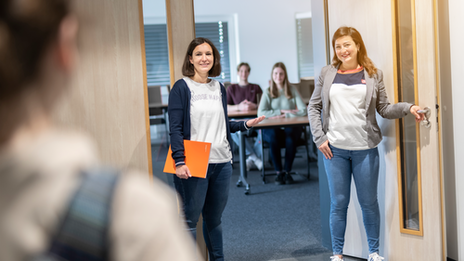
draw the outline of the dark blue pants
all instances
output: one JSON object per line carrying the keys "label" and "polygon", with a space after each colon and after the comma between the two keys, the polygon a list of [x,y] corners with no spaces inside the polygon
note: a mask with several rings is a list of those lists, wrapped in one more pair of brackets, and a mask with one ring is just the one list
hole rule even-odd
{"label": "dark blue pants", "polygon": [[193,177],[188,179],[181,179],[174,175],[174,181],[175,187],[182,200],[184,214],[187,225],[194,238],[196,239],[196,227],[201,212],[203,216],[203,232],[205,240],[209,253],[211,261],[224,261],[223,248],[222,229],[221,224],[222,214],[225,208],[228,198],[230,181],[232,172],[232,167],[230,163],[209,164],[206,179]]}
{"label": "dark blue pants", "polygon": [[263,129],[263,137],[264,141],[268,142],[270,146],[271,156],[272,161],[274,165],[275,171],[282,172],[281,153],[281,148],[285,147],[285,162],[284,167],[285,171],[289,172],[291,171],[297,148],[297,142],[301,137],[302,131],[302,127],[296,127],[292,128],[287,128]]}

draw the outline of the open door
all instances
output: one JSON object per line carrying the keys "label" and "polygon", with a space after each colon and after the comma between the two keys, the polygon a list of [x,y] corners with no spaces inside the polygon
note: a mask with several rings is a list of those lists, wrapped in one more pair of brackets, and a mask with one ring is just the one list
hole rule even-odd
{"label": "open door", "polygon": [[389,260],[446,260],[444,228],[443,189],[442,177],[439,109],[440,105],[438,46],[437,8],[435,0],[393,0],[394,37],[395,69],[396,97],[397,101],[410,100],[414,99],[416,104],[427,109],[426,115],[428,119],[420,124],[415,124],[413,118],[405,118],[397,121],[397,133],[398,183],[398,229],[392,229],[388,239],[391,246],[388,256]]}

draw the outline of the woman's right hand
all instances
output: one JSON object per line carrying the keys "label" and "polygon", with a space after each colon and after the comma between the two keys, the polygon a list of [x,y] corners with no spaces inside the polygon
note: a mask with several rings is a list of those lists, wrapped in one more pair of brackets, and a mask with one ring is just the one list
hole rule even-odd
{"label": "woman's right hand", "polygon": [[192,176],[191,175],[188,167],[186,166],[188,165],[181,165],[176,167],[176,176],[182,179],[187,179]]}
{"label": "woman's right hand", "polygon": [[332,152],[329,146],[329,141],[327,140],[321,145],[320,145],[318,149],[322,152],[326,159],[331,159],[333,156]]}

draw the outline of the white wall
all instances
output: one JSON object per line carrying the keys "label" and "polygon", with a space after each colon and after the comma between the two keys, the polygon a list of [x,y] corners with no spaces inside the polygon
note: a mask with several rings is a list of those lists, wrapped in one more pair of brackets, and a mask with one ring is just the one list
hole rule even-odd
{"label": "white wall", "polygon": [[[311,11],[311,0],[289,0],[285,1],[277,0],[237,0],[233,1],[219,0],[194,0],[194,6],[196,20],[203,20],[210,16],[230,17],[233,16],[236,18],[238,37],[237,54],[240,59],[238,62],[248,62],[251,67],[250,82],[259,84],[263,89],[267,88],[270,77],[273,64],[280,61],[284,62],[287,67],[290,82],[298,82],[298,67],[295,13],[306,13]],[[144,8],[144,17],[159,17],[164,15],[164,0],[143,0]],[[236,82],[236,76],[235,66],[237,63],[236,57],[230,57],[233,66],[232,71],[233,75],[232,81]],[[230,30],[229,35],[234,34]]]}
{"label": "white wall", "polygon": [[464,186],[464,161],[461,159],[464,159],[464,136],[460,134],[464,128],[464,118],[461,112],[462,108],[460,104],[464,95],[463,81],[461,77],[464,75],[464,66],[461,64],[464,59],[464,54],[462,51],[462,45],[464,41],[464,35],[462,32],[462,15],[464,12],[464,2],[461,0],[449,0],[450,49],[451,57],[451,75],[453,99],[453,111],[455,112],[453,116],[454,132],[454,140],[455,148],[454,152],[455,158],[456,188],[456,211],[457,215],[458,247],[460,251],[458,260],[464,260],[464,225],[461,220],[464,220],[464,192],[462,189]]}
{"label": "white wall", "polygon": [[458,222],[456,210],[456,182],[455,159],[454,152],[455,148],[453,122],[453,97],[451,80],[450,41],[450,36],[449,31],[450,21],[448,0],[438,1],[438,29],[439,43],[440,65],[441,111],[442,120],[441,129],[442,135],[443,153],[444,193],[444,198],[446,221],[446,245],[447,257],[458,261],[458,233],[457,229]]}

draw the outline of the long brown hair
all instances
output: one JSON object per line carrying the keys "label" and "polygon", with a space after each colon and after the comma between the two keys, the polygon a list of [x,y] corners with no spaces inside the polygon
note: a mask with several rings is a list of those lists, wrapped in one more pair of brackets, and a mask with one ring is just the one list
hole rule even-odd
{"label": "long brown hair", "polygon": [[269,91],[271,98],[275,98],[279,97],[279,91],[276,83],[274,82],[273,77],[273,72],[275,68],[280,68],[284,71],[285,75],[284,82],[283,81],[285,97],[286,95],[287,99],[289,99],[293,98],[293,96],[290,87],[290,83],[289,83],[287,71],[285,66],[283,62],[278,62],[272,67],[271,74],[271,83]]}
{"label": "long brown hair", "polygon": [[348,27],[344,26],[337,29],[332,38],[332,43],[334,54],[332,61],[332,65],[337,68],[343,62],[338,59],[335,48],[335,41],[341,37],[345,36],[349,36],[353,39],[354,43],[358,46],[359,44],[359,49],[357,53],[357,59],[359,64],[364,67],[364,68],[371,77],[377,73],[377,69],[370,58],[368,57],[366,48],[360,33],[356,29],[352,27]]}

